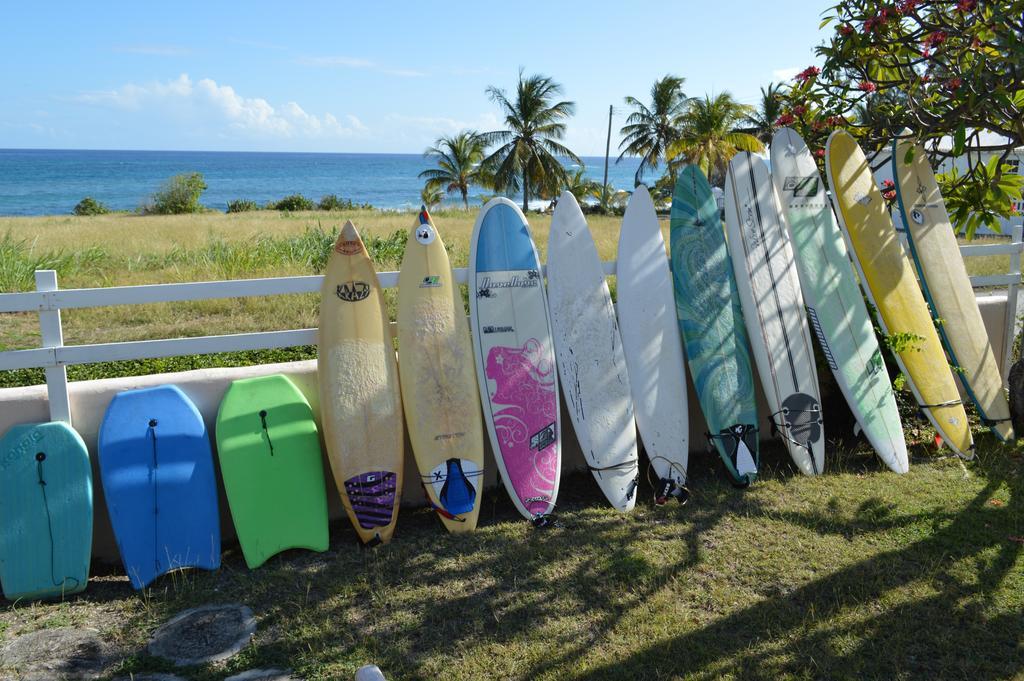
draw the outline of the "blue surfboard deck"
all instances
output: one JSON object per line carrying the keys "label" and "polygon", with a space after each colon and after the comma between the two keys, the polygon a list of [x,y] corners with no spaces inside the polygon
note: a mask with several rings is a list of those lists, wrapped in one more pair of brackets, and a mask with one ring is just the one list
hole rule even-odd
{"label": "blue surfboard deck", "polygon": [[670,252],[678,319],[686,348],[686,357],[712,440],[735,484],[745,486],[754,480],[759,462],[756,403],[748,338],[718,207],[704,173],[696,165],[687,165],[679,174],[672,200],[670,228]]}
{"label": "blue surfboard deck", "polygon": [[113,398],[104,416],[98,440],[100,470],[107,506],[125,570],[134,588],[142,589],[167,571],[190,567],[214,570],[220,566],[221,544],[216,486],[210,441],[203,419],[195,405],[177,387],[168,385],[119,393]]}
{"label": "blue surfboard deck", "polygon": [[0,579],[5,597],[11,600],[59,597],[81,591],[86,587],[91,553],[93,517],[92,475],[87,448],[79,435],[68,424],[54,422],[14,426],[0,440]]}

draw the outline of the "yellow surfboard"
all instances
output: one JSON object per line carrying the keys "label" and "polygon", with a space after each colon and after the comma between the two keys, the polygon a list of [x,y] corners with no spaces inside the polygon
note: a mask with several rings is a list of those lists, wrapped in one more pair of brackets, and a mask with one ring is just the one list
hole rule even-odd
{"label": "yellow surfboard", "polygon": [[483,422],[469,327],[461,294],[456,284],[445,247],[426,210],[422,209],[409,237],[399,274],[398,331],[402,394],[412,447],[428,499],[450,532],[468,532],[476,528],[483,482]]}
{"label": "yellow surfboard", "polygon": [[404,436],[401,398],[394,345],[380,285],[372,262],[355,226],[349,220],[344,226],[329,257],[323,282],[318,343],[318,366],[322,427],[330,464],[344,506],[361,540],[370,543],[389,541],[395,528],[401,496],[404,453]]}
{"label": "yellow surfboard", "polygon": [[931,166],[923,149],[907,140],[894,144],[892,163],[902,222],[906,229],[910,255],[916,267],[926,297],[935,315],[942,320],[938,327],[940,337],[954,365],[960,367],[960,379],[968,396],[975,405],[982,420],[1002,440],[1014,439],[1007,400],[1003,390],[1002,378],[955,235]]}
{"label": "yellow surfboard", "polygon": [[930,313],[916,279],[913,267],[904,253],[881,193],[876,185],[865,155],[851,135],[838,129],[829,138],[826,148],[826,168],[838,219],[866,293],[878,312],[879,321],[888,335],[912,334],[916,337],[895,357],[919,404],[945,442],[957,453],[967,455],[974,446],[965,411]]}

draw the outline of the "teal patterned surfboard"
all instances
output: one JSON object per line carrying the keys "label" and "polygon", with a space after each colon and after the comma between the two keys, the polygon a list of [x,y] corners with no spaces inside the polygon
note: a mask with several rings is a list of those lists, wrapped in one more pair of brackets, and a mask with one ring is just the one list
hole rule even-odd
{"label": "teal patterned surfboard", "polygon": [[677,179],[671,209],[670,238],[671,260],[677,315],[686,349],[686,356],[701,408],[709,427],[707,435],[721,456],[735,485],[745,487],[756,479],[759,460],[757,417],[749,345],[718,207],[704,173],[694,164],[682,169]]}

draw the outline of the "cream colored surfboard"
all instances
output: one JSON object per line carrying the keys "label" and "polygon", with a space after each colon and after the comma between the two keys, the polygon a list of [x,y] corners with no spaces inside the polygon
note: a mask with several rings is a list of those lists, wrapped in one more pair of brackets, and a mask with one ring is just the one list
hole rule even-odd
{"label": "cream colored surfboard", "polygon": [[344,506],[362,542],[389,542],[395,527],[401,498],[404,449],[402,405],[394,347],[381,289],[373,264],[355,227],[349,220],[344,226],[329,257],[323,282],[319,332],[318,365],[322,426],[330,465]]}
{"label": "cream colored surfboard", "polygon": [[459,288],[455,283],[446,249],[426,210],[421,209],[417,223],[410,233],[399,274],[398,331],[402,394],[412,447],[428,498],[450,532],[468,532],[476,528],[483,482],[483,424],[473,351],[465,308]]}
{"label": "cream colored surfboard", "polygon": [[939,335],[953,364],[961,369],[960,379],[969,397],[974,403],[983,422],[1003,441],[1014,439],[1008,403],[1003,390],[1002,378],[953,229],[928,158],[920,146],[906,140],[894,144],[892,159],[893,172],[902,221],[905,228],[911,257],[917,269],[925,295],[935,315],[942,320],[938,325]]}
{"label": "cream colored surfboard", "polygon": [[829,136],[826,148],[826,168],[838,219],[865,291],[878,312],[879,320],[886,334],[913,334],[914,338],[906,349],[894,355],[919,405],[947,444],[957,453],[968,455],[974,445],[964,408],[937,333],[911,264],[903,251],[892,221],[863,152],[850,134],[838,129]]}

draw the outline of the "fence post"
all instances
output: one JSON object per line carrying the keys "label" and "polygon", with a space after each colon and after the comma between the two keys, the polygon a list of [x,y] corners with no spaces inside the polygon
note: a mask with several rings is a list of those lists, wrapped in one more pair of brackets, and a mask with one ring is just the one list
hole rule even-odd
{"label": "fence post", "polygon": [[1006,316],[1004,346],[1003,370],[1004,384],[1008,376],[1010,367],[1013,361],[1013,345],[1016,338],[1018,317],[1017,310],[1018,301],[1019,283],[1021,272],[1021,250],[1024,246],[1024,221],[1012,225],[1012,243],[1017,247],[1010,256],[1009,274],[1017,275],[1017,281],[1008,285],[1007,290]]}
{"label": "fence post", "polygon": [[[71,424],[71,417],[66,367],[62,365],[45,367],[45,372],[51,421],[60,421]],[[63,336],[60,309],[52,310],[44,309],[39,312],[39,320],[43,348],[57,348],[63,346]],[[54,270],[36,270],[35,275],[37,291],[44,292],[56,291],[58,288],[57,275]]]}

